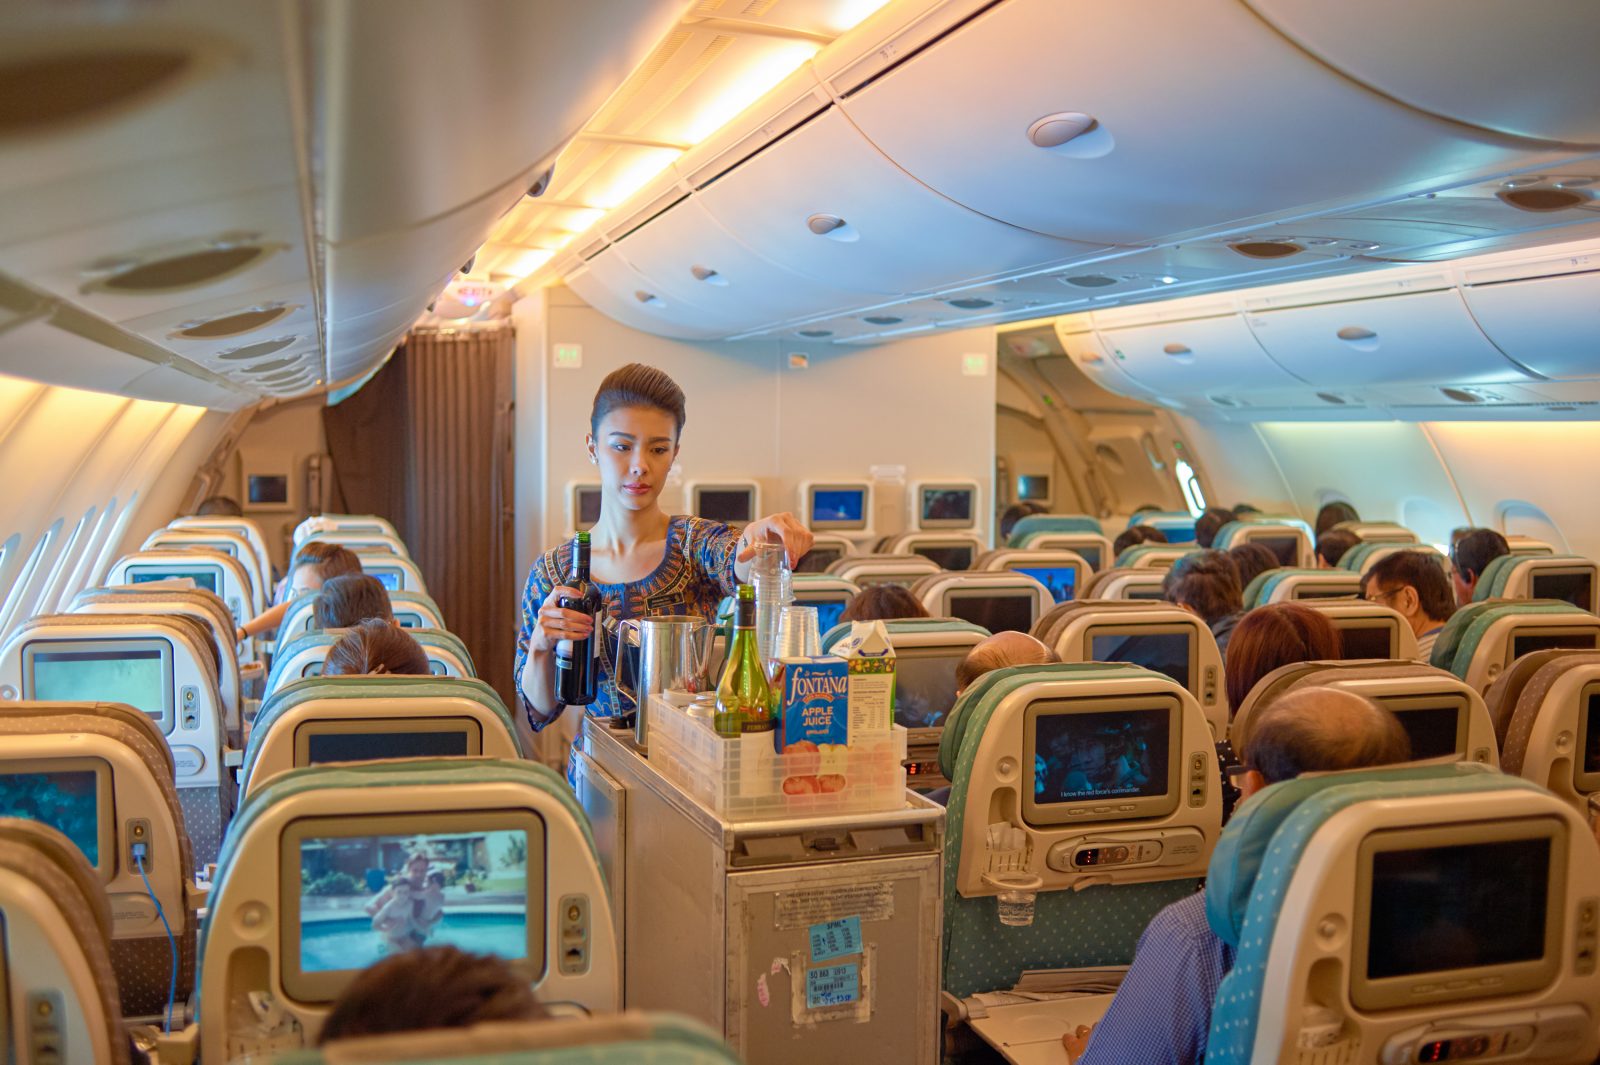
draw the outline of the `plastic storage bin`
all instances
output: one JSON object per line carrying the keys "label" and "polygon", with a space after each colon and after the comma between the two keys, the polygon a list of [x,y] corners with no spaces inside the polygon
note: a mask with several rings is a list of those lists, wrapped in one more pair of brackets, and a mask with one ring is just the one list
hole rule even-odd
{"label": "plastic storage bin", "polygon": [[905,804],[907,731],[897,724],[879,741],[853,745],[833,758],[825,759],[818,752],[792,750],[773,757],[769,773],[754,781],[742,779],[738,743],[714,733],[709,720],[696,718],[658,696],[651,696],[649,762],[656,770],[729,822],[803,818],[897,810]]}

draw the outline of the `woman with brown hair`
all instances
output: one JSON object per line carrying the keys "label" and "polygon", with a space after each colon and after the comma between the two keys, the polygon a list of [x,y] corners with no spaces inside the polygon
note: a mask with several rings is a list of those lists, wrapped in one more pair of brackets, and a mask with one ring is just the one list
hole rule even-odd
{"label": "woman with brown hair", "polygon": [[1281,666],[1299,662],[1338,659],[1341,655],[1341,645],[1337,630],[1324,614],[1306,606],[1290,602],[1260,606],[1246,613],[1236,626],[1227,647],[1225,666],[1226,688],[1231,711],[1237,711],[1253,687],[1265,676]]}
{"label": "woman with brown hair", "polygon": [[791,565],[812,548],[813,536],[793,515],[785,513],[757,519],[738,533],[721,523],[697,517],[668,515],[658,501],[678,452],[687,402],[682,390],[664,371],[635,362],[612,372],[602,381],[594,399],[586,442],[589,461],[597,467],[601,488],[601,514],[590,532],[591,579],[602,600],[598,633],[593,616],[558,606],[558,598],[579,594],[565,584],[573,570],[573,544],[568,540],[548,550],[535,561],[522,597],[522,625],[517,642],[516,677],[529,722],[536,731],[556,720],[566,708],[555,695],[555,646],[560,641],[598,637],[598,697],[586,710],[599,718],[626,712],[612,682],[617,629],[622,620],[660,614],[694,614],[714,618],[719,602],[747,577],[757,541],[782,542]]}
{"label": "woman with brown hair", "polygon": [[378,619],[367,619],[356,624],[330,648],[322,670],[323,676],[392,674],[401,675],[430,675],[431,669],[425,651],[409,634],[391,622]]}
{"label": "woman with brown hair", "polygon": [[839,617],[839,623],[846,623],[859,620],[887,620],[929,617],[928,612],[916,598],[905,588],[898,585],[885,584],[869,586],[860,591],[847,605]]}

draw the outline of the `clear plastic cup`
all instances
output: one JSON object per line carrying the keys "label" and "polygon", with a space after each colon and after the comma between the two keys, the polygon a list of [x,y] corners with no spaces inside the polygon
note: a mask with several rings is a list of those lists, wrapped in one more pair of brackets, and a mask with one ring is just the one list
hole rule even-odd
{"label": "clear plastic cup", "polygon": [[1010,927],[1030,927],[1034,920],[1037,894],[1043,883],[1041,878],[1035,875],[1023,873],[1015,874],[985,874],[984,881],[997,889],[996,896],[998,918],[1001,924]]}
{"label": "clear plastic cup", "polygon": [[821,653],[818,611],[816,607],[788,605],[784,607],[780,618],[777,655],[783,657],[817,656]]}
{"label": "clear plastic cup", "polygon": [[753,587],[756,604],[756,627],[758,647],[763,660],[769,662],[777,655],[779,631],[783,608],[792,602],[791,576],[786,549],[780,541],[760,541],[753,545],[755,553],[751,562],[750,581]]}

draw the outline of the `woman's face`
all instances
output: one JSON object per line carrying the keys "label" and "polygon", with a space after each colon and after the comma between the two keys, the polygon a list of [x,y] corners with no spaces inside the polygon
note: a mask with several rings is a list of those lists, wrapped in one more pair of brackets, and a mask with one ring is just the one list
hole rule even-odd
{"label": "woman's face", "polygon": [[672,414],[654,408],[624,407],[609,412],[599,423],[598,432],[588,438],[589,451],[599,470],[603,498],[606,504],[637,512],[654,506],[678,450],[675,435],[676,426]]}
{"label": "woman's face", "polygon": [[318,566],[313,563],[303,563],[294,570],[291,579],[291,592],[297,595],[305,592],[319,590],[324,582]]}

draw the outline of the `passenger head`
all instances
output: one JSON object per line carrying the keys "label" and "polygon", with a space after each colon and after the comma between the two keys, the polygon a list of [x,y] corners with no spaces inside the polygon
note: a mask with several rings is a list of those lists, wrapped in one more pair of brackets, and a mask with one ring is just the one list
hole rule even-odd
{"label": "passenger head", "polygon": [[1228,643],[1224,670],[1230,707],[1234,712],[1239,709],[1252,688],[1266,675],[1279,667],[1298,662],[1340,658],[1341,644],[1337,631],[1325,615],[1309,607],[1290,602],[1264,605],[1247,612],[1234,630]]}
{"label": "passenger head", "polygon": [[1181,557],[1166,574],[1162,583],[1163,598],[1200,616],[1208,626],[1243,610],[1242,591],[1238,570],[1227,552],[1210,548]]}
{"label": "passenger head", "polygon": [[1280,567],[1279,559],[1272,550],[1257,542],[1245,541],[1227,551],[1239,572],[1241,588],[1248,588],[1250,584],[1259,574]]}
{"label": "passenger head", "polygon": [[359,556],[342,545],[330,544],[318,541],[307,541],[297,549],[291,562],[290,583],[291,595],[319,589],[326,581],[335,577],[362,573],[362,567]]}
{"label": "passenger head", "polygon": [[1116,537],[1113,543],[1113,559],[1130,547],[1145,543],[1168,543],[1165,533],[1153,526],[1138,524],[1129,527]]}
{"label": "passenger head", "polygon": [[663,371],[643,364],[631,363],[609,373],[602,381],[593,400],[587,445],[591,461],[599,468],[603,499],[610,505],[633,511],[646,510],[655,504],[678,452],[679,439],[687,417],[684,391]]}
{"label": "passenger head", "polygon": [[1459,605],[1466,606],[1472,601],[1474,591],[1484,570],[1493,559],[1510,554],[1510,548],[1504,536],[1491,529],[1477,528],[1469,531],[1452,545],[1451,558],[1454,568],[1454,584]]}
{"label": "passenger head", "polygon": [[1249,503],[1240,502],[1234,505],[1231,510],[1241,518],[1247,518],[1262,515],[1261,509]]}
{"label": "passenger head", "polygon": [[1001,516],[999,523],[999,533],[1002,540],[1008,538],[1018,521],[1025,517],[1046,512],[1046,508],[1034,501],[1019,501],[1008,506]]}
{"label": "passenger head", "polygon": [[209,497],[202,501],[195,510],[195,516],[209,516],[242,517],[243,513],[242,507],[237,501],[230,497],[217,495]]}
{"label": "passenger head", "polygon": [[387,590],[378,579],[364,574],[349,574],[324,581],[314,606],[315,626],[323,629],[346,628],[368,619],[376,619],[393,623],[394,619]]}
{"label": "passenger head", "polygon": [[1420,635],[1449,619],[1455,609],[1450,582],[1436,556],[1422,550],[1401,550],[1388,555],[1375,564],[1362,578],[1361,589],[1364,598],[1397,611],[1406,618],[1414,633]]}
{"label": "passenger head", "polygon": [[1319,568],[1331,569],[1336,568],[1343,557],[1350,549],[1361,542],[1356,534],[1348,530],[1334,528],[1318,535],[1315,550]]}
{"label": "passenger head", "polygon": [[998,669],[1021,665],[1039,665],[1060,662],[1060,657],[1056,652],[1031,635],[1013,631],[1007,631],[992,636],[974,646],[958,666],[956,672],[956,690],[959,695],[982,675]]}
{"label": "passenger head", "polygon": [[381,960],[357,975],[334,1002],[318,1038],[319,1045],[354,1037],[423,1030],[467,1027],[489,1021],[534,1021],[548,1016],[533,994],[528,978],[499,957],[466,953],[453,946],[435,946],[406,951]]}
{"label": "passenger head", "polygon": [[1319,541],[1323,534],[1343,522],[1360,521],[1360,516],[1352,504],[1342,500],[1332,500],[1322,505],[1317,514],[1313,526],[1315,536]]}
{"label": "passenger head", "polygon": [[869,586],[857,594],[844,609],[839,618],[841,622],[914,618],[925,618],[929,616],[927,611],[917,599],[903,586],[889,584]]}
{"label": "passenger head", "polygon": [[1208,507],[1195,521],[1195,540],[1203,549],[1212,547],[1216,536],[1223,526],[1237,520],[1237,516],[1231,511],[1221,507]]}
{"label": "passenger head", "polygon": [[1404,762],[1412,758],[1408,735],[1393,713],[1364,696],[1333,687],[1306,687],[1289,692],[1260,707],[1251,718],[1240,757],[1247,770],[1240,787],[1246,799],[1264,786],[1289,780],[1309,772],[1332,772],[1376,767]]}
{"label": "passenger head", "polygon": [[330,648],[322,670],[323,676],[388,674],[405,675],[428,675],[431,671],[426,654],[416,640],[402,629],[389,622],[371,619],[356,624]]}

